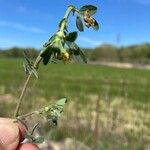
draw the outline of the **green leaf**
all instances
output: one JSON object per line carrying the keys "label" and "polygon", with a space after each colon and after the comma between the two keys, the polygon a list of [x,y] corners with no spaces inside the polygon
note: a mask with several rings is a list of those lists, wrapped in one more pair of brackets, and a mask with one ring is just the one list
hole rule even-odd
{"label": "green leaf", "polygon": [[92,26],[94,30],[98,31],[99,29],[99,25],[97,21],[95,19],[94,26]]}
{"label": "green leaf", "polygon": [[46,116],[46,118],[49,123],[49,124],[53,125],[57,125],[57,121],[59,116],[60,116],[63,111],[64,105],[65,105],[67,101],[66,98],[63,98],[59,100],[54,104],[49,106],[47,106],[43,108],[39,111],[39,114],[43,115],[45,118]]}
{"label": "green leaf", "polygon": [[83,32],[84,30],[83,24],[80,16],[77,16],[76,21],[76,26],[80,32]]}
{"label": "green leaf", "polygon": [[[84,54],[77,44],[75,43],[70,43],[68,42],[67,44],[70,48],[71,53],[75,56],[73,57],[76,58],[79,62],[87,63],[87,60]],[[80,60],[81,61],[79,61],[79,60]]]}
{"label": "green leaf", "polygon": [[75,52],[77,53],[74,52],[75,56],[76,54],[79,55],[84,63],[87,63],[87,60],[84,54],[81,49],[80,49],[76,43],[74,43],[74,47],[76,47],[76,49],[78,52],[79,53]]}
{"label": "green leaf", "polygon": [[23,65],[23,66],[25,70],[26,74],[30,74],[33,73],[34,74],[36,78],[38,78],[38,74],[35,68],[34,67],[32,60],[31,62],[26,52],[25,50],[23,53],[24,55],[25,61]]}
{"label": "green leaf", "polygon": [[65,40],[70,42],[74,42],[76,39],[78,35],[78,33],[76,32],[70,32],[70,33],[66,35]]}
{"label": "green leaf", "polygon": [[44,142],[44,137],[42,136],[38,136],[40,137],[37,137],[33,139],[33,143],[38,144],[40,144]]}
{"label": "green leaf", "polygon": [[85,11],[89,10],[91,15],[95,14],[97,11],[97,7],[92,5],[86,5],[82,7],[81,7],[80,11],[79,9],[80,14],[84,15]]}
{"label": "green leaf", "polygon": [[32,140],[34,138],[32,134],[31,136],[31,134],[27,129],[25,132],[25,138],[29,140]]}
{"label": "green leaf", "polygon": [[67,99],[65,98],[63,98],[59,100],[54,104],[56,105],[63,106],[67,103]]}
{"label": "green leaf", "polygon": [[32,65],[30,60],[28,56],[26,51],[23,51],[24,59],[24,61],[23,66],[26,74],[30,74],[32,69],[31,65],[32,67]]}
{"label": "green leaf", "polygon": [[63,99],[58,100],[52,108],[52,111],[56,112],[54,114],[58,117],[59,117],[63,110],[64,106],[67,102],[67,99],[65,98],[61,98]]}
{"label": "green leaf", "polygon": [[40,56],[43,58],[43,64],[46,65],[47,65],[51,57],[52,53],[52,48],[51,47],[47,47],[41,54]]}

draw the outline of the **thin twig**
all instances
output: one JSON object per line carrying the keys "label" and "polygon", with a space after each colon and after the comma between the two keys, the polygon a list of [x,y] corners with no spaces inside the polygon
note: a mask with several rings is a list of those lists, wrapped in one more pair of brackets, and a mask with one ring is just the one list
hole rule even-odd
{"label": "thin twig", "polygon": [[[28,76],[23,87],[22,91],[20,96],[15,110],[14,117],[17,117],[18,115],[19,110],[23,99],[25,93],[29,82],[33,72],[31,72]],[[33,65],[35,69],[38,69],[38,66],[42,59],[40,56],[40,54],[39,54],[35,61],[34,65]]]}
{"label": "thin twig", "polygon": [[29,113],[16,117],[18,118],[16,119],[20,119],[28,117],[35,114],[38,114],[38,111],[34,111]]}
{"label": "thin twig", "polygon": [[26,81],[25,82],[25,83],[20,96],[19,98],[19,102],[17,104],[16,111],[15,109],[14,117],[17,117],[18,115],[18,114],[22,101],[27,87],[32,74],[32,71],[28,76]]}

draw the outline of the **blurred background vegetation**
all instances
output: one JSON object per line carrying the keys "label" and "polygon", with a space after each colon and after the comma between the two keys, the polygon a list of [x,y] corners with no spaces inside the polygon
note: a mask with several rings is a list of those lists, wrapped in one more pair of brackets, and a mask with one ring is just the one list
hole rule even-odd
{"label": "blurred background vegetation", "polygon": [[[148,43],[145,44],[133,45],[125,47],[118,47],[114,45],[106,44],[102,44],[101,46],[91,49],[82,49],[84,50],[86,55],[89,60],[89,61],[96,62],[127,62],[137,64],[149,64],[150,62],[150,44]],[[38,54],[38,50],[34,48],[26,48],[12,47],[14,48],[4,49],[0,49],[0,58],[4,57],[15,58],[21,58],[22,56],[22,51],[24,50],[28,50],[31,57],[35,59]]]}
{"label": "blurred background vegetation", "polygon": [[[93,49],[84,50],[90,63],[86,65],[78,64],[50,64],[46,67],[41,64],[39,71],[39,78],[38,80],[33,77],[22,105],[21,112],[24,114],[30,111],[35,110],[45,105],[50,104],[63,97],[67,97],[68,101],[63,114],[59,120],[58,127],[52,127],[44,122],[42,118],[29,117],[27,123],[30,129],[38,121],[43,121],[36,134],[45,135],[46,142],[40,145],[41,149],[48,149],[81,150],[98,150],[102,149],[107,150],[111,149],[118,150],[122,149],[137,150],[148,150],[150,146],[150,119],[149,115],[150,105],[150,70],[145,68],[144,66],[150,64],[150,44],[137,45],[126,47],[117,47],[107,44]],[[23,70],[23,56],[22,54],[23,50],[28,50],[30,57],[34,58],[38,55],[38,50],[31,48],[19,48],[15,47],[7,50],[0,50],[0,117],[11,117],[15,108],[17,100],[21,91],[26,76]],[[119,68],[100,65],[103,62],[117,62],[143,65],[141,69],[133,68]]]}
{"label": "blurred background vegetation", "polygon": [[[43,118],[35,117],[37,116],[28,117],[26,121],[29,131],[39,121],[40,125],[34,136],[45,135],[45,142],[40,145],[41,150],[135,150],[150,150],[150,37],[150,19],[148,19],[150,14],[150,2],[146,0],[105,0],[101,1],[97,0],[76,1],[72,0],[67,1],[47,0],[32,1],[28,0],[14,0],[8,1],[4,0],[0,0],[0,117],[12,117],[16,106],[17,101],[27,76],[24,71],[23,66],[23,51],[27,50],[32,60],[35,60],[42,46],[48,38],[56,32],[59,23],[67,7],[72,4],[79,8],[86,4],[91,4],[98,7],[98,13],[93,17],[100,23],[100,30],[96,32],[86,29],[84,33],[80,33],[77,43],[81,46],[88,60],[88,64],[68,63],[70,64],[50,64],[45,67],[41,64],[39,68],[39,80],[33,76],[26,93],[21,109],[20,113],[25,114],[32,111],[53,103],[61,98],[65,97],[69,100],[65,106],[64,111],[58,122],[58,127],[53,127],[46,123]],[[75,26],[75,19],[69,19],[69,31],[77,30]]]}

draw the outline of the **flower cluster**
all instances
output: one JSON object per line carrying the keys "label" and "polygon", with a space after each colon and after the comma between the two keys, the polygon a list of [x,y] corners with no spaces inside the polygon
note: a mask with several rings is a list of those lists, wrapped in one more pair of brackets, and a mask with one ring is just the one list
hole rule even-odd
{"label": "flower cluster", "polygon": [[80,10],[80,14],[82,14],[85,22],[86,27],[89,27],[87,28],[92,27],[93,27],[94,30],[98,30],[99,29],[99,25],[96,20],[92,17],[97,11],[97,7],[90,5],[85,5],[87,6],[83,6]]}

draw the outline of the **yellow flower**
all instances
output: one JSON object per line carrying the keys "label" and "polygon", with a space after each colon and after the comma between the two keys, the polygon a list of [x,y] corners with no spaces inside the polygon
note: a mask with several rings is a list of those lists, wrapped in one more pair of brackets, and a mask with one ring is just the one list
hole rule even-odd
{"label": "yellow flower", "polygon": [[69,60],[69,54],[70,53],[66,52],[62,54],[62,58],[63,62],[65,62]]}

